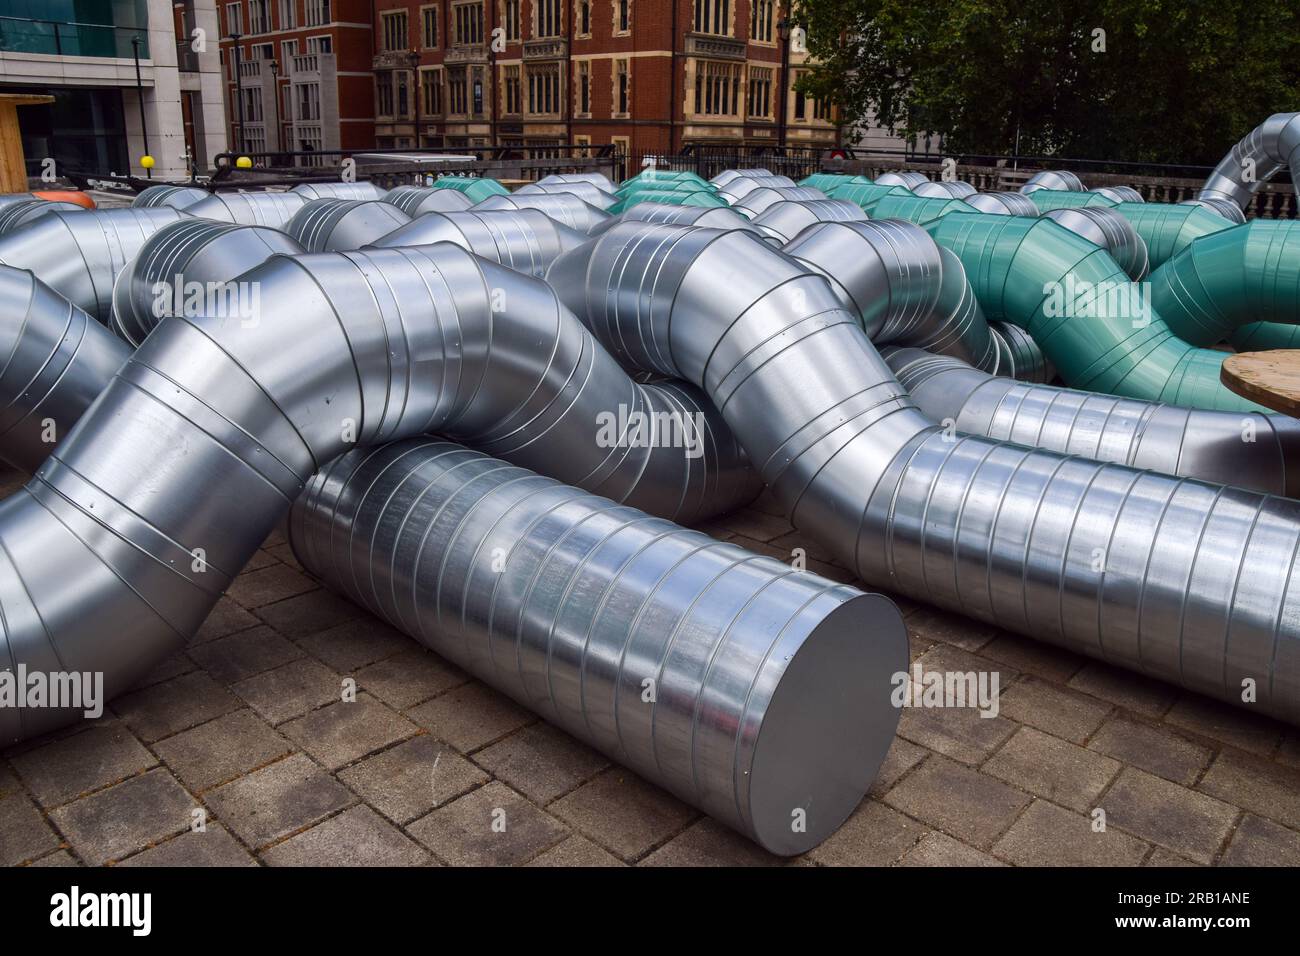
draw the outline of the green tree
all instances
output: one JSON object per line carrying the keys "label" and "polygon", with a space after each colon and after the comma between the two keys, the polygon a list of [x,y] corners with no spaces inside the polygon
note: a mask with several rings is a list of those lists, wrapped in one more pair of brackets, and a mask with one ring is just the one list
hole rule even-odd
{"label": "green tree", "polygon": [[1009,0],[797,0],[796,15],[806,25],[809,50],[816,64],[801,83],[803,91],[837,103],[848,125],[875,113],[883,125],[903,134],[941,133],[949,153],[1002,154],[1019,147],[1020,153],[1152,162],[1215,163],[1229,146],[1270,113],[1300,109],[1300,5],[1238,0],[1064,0],[1044,6]]}

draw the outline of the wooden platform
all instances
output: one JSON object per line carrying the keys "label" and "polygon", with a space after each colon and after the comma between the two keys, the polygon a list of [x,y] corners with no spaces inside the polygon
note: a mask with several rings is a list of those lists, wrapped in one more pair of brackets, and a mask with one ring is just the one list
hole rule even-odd
{"label": "wooden platform", "polygon": [[1224,362],[1221,371],[1221,382],[1233,392],[1274,410],[1300,418],[1300,350],[1288,349],[1241,353],[1229,356]]}

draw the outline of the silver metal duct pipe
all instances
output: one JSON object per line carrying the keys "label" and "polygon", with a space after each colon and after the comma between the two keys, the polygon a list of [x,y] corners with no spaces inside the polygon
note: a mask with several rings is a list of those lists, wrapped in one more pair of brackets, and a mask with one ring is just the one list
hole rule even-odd
{"label": "silver metal duct pipe", "polygon": [[[434,432],[457,436],[573,483],[692,520],[736,505],[758,487],[737,447],[727,469],[729,434],[704,400],[692,442],[710,449],[696,459],[662,439],[652,448],[616,428],[610,448],[601,445],[596,414],[626,405],[649,412],[673,408],[688,388],[659,389],[633,384],[545,285],[444,243],[429,248],[275,257],[240,278],[261,288],[258,320],[244,323],[207,315],[169,319],[153,331],[23,489],[0,504],[0,659],[31,672],[100,672],[110,699],[186,641],[321,464],[352,448]],[[0,740],[15,742],[79,718],[79,710],[0,708]]]}
{"label": "silver metal duct pipe", "polygon": [[119,275],[114,287],[111,327],[123,339],[137,348],[163,318],[172,315],[195,316],[219,312],[229,318],[250,318],[258,290],[224,284],[278,254],[294,255],[304,251],[301,245],[287,234],[269,227],[240,225],[189,218],[165,226],[153,234]]}
{"label": "silver metal duct pipe", "polygon": [[[764,234],[784,243],[791,241],[805,228],[819,222],[841,222],[865,220],[869,218],[864,210],[855,203],[845,200],[826,199],[821,200],[791,201],[787,200],[771,204],[752,221]],[[701,225],[719,225],[712,223],[697,223]]]}
{"label": "silver metal duct pipe", "polygon": [[560,224],[586,235],[611,218],[609,214],[572,194],[520,194],[502,195],[489,196],[472,207],[476,211],[489,211],[533,209],[541,212]]}
{"label": "silver metal duct pipe", "polygon": [[[745,176],[733,178],[725,186],[720,188],[718,195],[730,205],[734,205],[742,201],[750,193],[761,188],[794,188],[798,185],[793,180],[783,176],[768,174],[761,176]],[[826,198],[824,193],[818,198]]]}
{"label": "silver metal duct pipe", "polygon": [[1040,211],[1028,196],[1017,192],[995,191],[979,193],[966,197],[964,201],[979,211],[991,214],[1039,217]]}
{"label": "silver metal duct pipe", "polygon": [[1028,194],[1041,189],[1073,191],[1084,191],[1085,187],[1080,179],[1075,173],[1065,170],[1044,170],[1033,174],[1020,189],[1021,194]]}
{"label": "silver metal duct pipe", "polygon": [[10,233],[54,211],[69,213],[86,211],[80,206],[70,202],[29,199],[0,206],[0,236]]}
{"label": "silver metal duct pipe", "polygon": [[113,284],[118,273],[157,229],[187,215],[171,207],[153,208],[122,208],[103,210],[52,211],[0,239],[0,264],[29,270],[45,284],[100,321],[107,323],[111,316]]}
{"label": "silver metal duct pipe", "polygon": [[332,182],[304,183],[293,187],[292,191],[300,195],[307,201],[326,198],[360,201],[382,200],[388,191],[369,181],[358,182]]}
{"label": "silver metal duct pipe", "polygon": [[380,200],[355,200],[332,198],[311,200],[298,210],[285,226],[283,230],[309,252],[342,251],[358,249],[412,222],[412,218],[395,206]]}
{"label": "silver metal duct pipe", "polygon": [[554,724],[777,854],[790,856],[814,847],[838,828],[860,802],[888,750],[900,712],[890,705],[890,676],[907,668],[907,641],[901,617],[889,600],[840,585],[452,444],[412,441],[348,453],[315,476],[291,513],[290,540],[302,565],[339,591]]}
{"label": "silver metal duct pipe", "polygon": [[955,358],[934,355],[915,349],[896,349],[884,356],[898,379],[924,413],[936,422],[951,422],[958,431],[1100,461],[1116,462],[1137,468],[1294,498],[1300,497],[1300,421],[1278,415],[1200,410],[1042,385],[1029,385],[985,373]]}
{"label": "silver metal duct pipe", "polygon": [[553,260],[564,252],[587,241],[587,236],[563,225],[538,210],[469,211],[454,213],[428,213],[384,234],[370,243],[374,248],[390,248],[427,245],[440,242],[451,242],[482,257],[528,275],[542,277]]}
{"label": "silver metal duct pipe", "polygon": [[417,217],[427,212],[439,212],[462,211],[472,207],[473,201],[466,194],[458,190],[416,185],[401,185],[388,191],[382,200],[395,206],[412,218]]}
{"label": "silver metal duct pipe", "polygon": [[744,168],[742,169],[727,169],[710,179],[709,183],[720,189],[724,188],[733,181],[739,179],[768,179],[776,175],[766,168]]}
{"label": "silver metal duct pipe", "polygon": [[588,183],[574,182],[575,183],[551,184],[531,183],[516,190],[511,195],[549,194],[558,195],[574,195],[603,211],[607,211],[619,201],[618,197]]}
{"label": "silver metal duct pipe", "polygon": [[741,198],[732,204],[732,208],[753,218],[760,214],[775,203],[785,201],[820,201],[829,199],[824,192],[813,187],[794,186],[790,187],[769,187],[765,186],[748,192]]}
{"label": "silver metal duct pipe", "polygon": [[1243,224],[1246,220],[1243,210],[1231,200],[1215,196],[1202,197],[1204,198],[1184,200],[1178,204],[1183,205],[1193,205],[1205,208],[1236,224]]}
{"label": "silver metal duct pipe", "polygon": [[989,325],[1000,354],[998,368],[999,374],[1021,381],[1041,384],[1051,382],[1056,376],[1056,369],[1046,357],[1039,346],[1025,330],[1009,322],[991,321]]}
{"label": "silver metal duct pipe", "polygon": [[1251,710],[1300,722],[1300,581],[1291,581],[1292,558],[1300,546],[1300,502],[944,431],[919,411],[826,281],[749,233],[623,223],[590,244],[586,311],[597,335],[624,363],[694,382],[705,389],[797,526],[834,550],[867,582],[1241,705],[1244,687],[1256,694]]}
{"label": "silver metal duct pipe", "polygon": [[1119,265],[1133,280],[1138,281],[1145,277],[1149,270],[1149,258],[1146,244],[1127,218],[1107,207],[1078,207],[1050,210],[1042,215],[1054,220],[1072,232],[1107,250]]}
{"label": "silver metal duct pipe", "polygon": [[910,190],[929,182],[929,178],[925,174],[914,171],[888,171],[875,178],[874,184],[884,186],[901,186]]}
{"label": "silver metal duct pipe", "polygon": [[1207,178],[1196,198],[1228,200],[1240,210],[1245,209],[1262,183],[1267,182],[1282,169],[1289,167],[1293,183],[1300,194],[1300,112],[1274,114],[1249,133],[1228,152]]}
{"label": "silver metal duct pipe", "polygon": [[1118,203],[1123,202],[1145,202],[1144,198],[1140,192],[1132,187],[1124,185],[1100,187],[1088,190],[1102,195]]}
{"label": "silver metal duct pipe", "polygon": [[923,228],[899,219],[821,223],[808,227],[784,247],[784,252],[808,268],[828,278],[844,304],[859,317],[866,335],[877,344],[910,345],[962,358],[976,366],[996,373],[1001,354],[957,257],[938,246]]}
{"label": "silver metal duct pipe", "polygon": [[576,183],[586,183],[608,193],[616,193],[616,187],[603,173],[593,172],[591,173],[552,174],[540,178],[537,182],[542,185],[564,185]]}
{"label": "silver metal duct pipe", "polygon": [[291,218],[307,201],[302,194],[295,192],[227,192],[215,193],[187,208],[186,212],[196,217],[245,225],[255,225],[283,229]]}
{"label": "silver metal duct pipe", "polygon": [[62,440],[130,354],[130,348],[85,312],[35,278],[30,272],[0,265],[0,302],[5,303],[0,323],[0,461],[31,473],[45,460],[56,442]]}
{"label": "silver metal duct pipe", "polygon": [[623,211],[619,216],[608,219],[592,230],[591,235],[599,235],[620,222],[636,221],[728,229],[743,229],[759,233],[758,227],[747,218],[729,207],[708,207],[649,202],[640,202]]}
{"label": "silver metal duct pipe", "polygon": [[146,207],[169,206],[180,209],[184,209],[211,196],[207,190],[196,187],[159,184],[145,188],[133,198],[132,207]]}
{"label": "silver metal duct pipe", "polygon": [[951,181],[929,181],[917,185],[912,191],[919,196],[941,198],[963,199],[975,195],[977,191],[974,186],[969,183],[957,180]]}

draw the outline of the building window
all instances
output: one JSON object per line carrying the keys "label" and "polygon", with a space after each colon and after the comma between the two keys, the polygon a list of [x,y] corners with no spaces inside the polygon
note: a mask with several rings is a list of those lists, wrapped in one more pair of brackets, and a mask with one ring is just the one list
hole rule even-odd
{"label": "building window", "polygon": [[448,113],[455,115],[466,115],[468,111],[468,91],[466,71],[464,67],[448,71]]}
{"label": "building window", "polygon": [[614,8],[614,30],[615,34],[626,34],[630,33],[631,27],[630,20],[631,0],[613,0]]}
{"label": "building window", "polygon": [[389,117],[393,116],[394,100],[393,73],[385,71],[376,74],[375,78],[377,98],[376,115],[380,117]]}
{"label": "building window", "polygon": [[[299,121],[316,121],[320,119],[320,93],[319,84],[313,83],[296,84],[296,100],[295,119]],[[391,86],[389,92],[389,108],[391,111]]]}
{"label": "building window", "polygon": [[560,95],[559,64],[547,64],[529,68],[527,76],[528,88],[528,113],[536,115],[552,115],[560,113]]}
{"label": "building window", "polygon": [[250,49],[250,58],[256,60],[264,60],[268,61],[274,59],[274,45],[271,43],[254,44]]}
{"label": "building window", "polygon": [[453,7],[452,15],[453,23],[453,42],[459,44],[478,44],[483,42],[483,8],[480,2],[458,4]]}
{"label": "building window", "polygon": [[751,67],[749,76],[748,97],[748,116],[763,119],[771,118],[773,72],[772,68]]}
{"label": "building window", "polygon": [[508,115],[518,115],[522,108],[522,94],[520,70],[518,65],[504,67],[503,95],[504,99],[503,112]]}
{"label": "building window", "polygon": [[422,45],[424,49],[434,49],[438,48],[439,18],[439,11],[437,7],[421,7],[421,33]]}
{"label": "building window", "polygon": [[576,6],[577,36],[588,37],[591,35],[591,0],[577,0]]}
{"label": "building window", "polygon": [[398,11],[386,12],[381,15],[382,31],[382,50],[388,52],[403,51],[407,48],[408,30],[408,13],[404,11]]}
{"label": "building window", "polygon": [[249,0],[249,34],[262,34],[270,31],[270,19],[269,0]]}
{"label": "building window", "polygon": [[576,112],[580,115],[589,116],[591,111],[591,62],[587,60],[583,60],[575,62],[576,72],[576,93],[577,97]]}
{"label": "building window", "polygon": [[442,84],[441,69],[429,69],[421,72],[422,102],[422,108],[425,115],[434,116],[442,114]]}
{"label": "building window", "polygon": [[521,32],[520,0],[504,0],[502,17],[506,40],[512,42],[521,40]]}
{"label": "building window", "polygon": [[236,3],[226,4],[225,10],[226,18],[226,31],[227,35],[243,34],[242,21],[242,8],[240,4]]}
{"label": "building window", "polygon": [[630,111],[630,61],[626,59],[614,60],[614,81],[613,112],[615,116],[626,116]]}
{"label": "building window", "polygon": [[394,115],[400,118],[409,118],[411,114],[409,89],[410,83],[408,71],[396,71],[394,75],[396,101],[395,105],[396,111]]}
{"label": "building window", "polygon": [[260,86],[242,89],[243,107],[243,122],[248,123],[262,123],[263,117],[261,91]]}
{"label": "building window", "polygon": [[305,19],[304,26],[316,26],[331,23],[331,0],[304,0]]}
{"label": "building window", "polygon": [[740,110],[739,96],[740,90],[740,65],[705,61],[701,61],[696,64],[695,83],[695,113],[703,115],[737,115]]}
{"label": "building window", "polygon": [[279,0],[278,7],[279,21],[279,29],[282,30],[290,29],[296,26],[296,0]]}
{"label": "building window", "polygon": [[731,0],[695,0],[694,21],[695,32],[723,35],[730,35],[731,31],[730,15],[731,11]]}
{"label": "building window", "polygon": [[805,96],[793,88],[803,74],[803,71],[797,71],[792,74],[791,85],[791,92],[794,102],[794,119],[798,121],[805,121],[810,119],[816,121],[828,121],[831,116],[830,106],[826,101]]}
{"label": "building window", "polygon": [[769,43],[773,41],[774,33],[774,15],[775,0],[751,0],[752,21],[751,30],[751,36],[754,41]]}
{"label": "building window", "polygon": [[534,33],[537,38],[557,37],[561,35],[562,27],[561,0],[534,0],[534,7],[536,20]]}
{"label": "building window", "polygon": [[281,55],[287,72],[291,66],[292,60],[298,53],[299,48],[297,40],[290,40],[281,42]]}

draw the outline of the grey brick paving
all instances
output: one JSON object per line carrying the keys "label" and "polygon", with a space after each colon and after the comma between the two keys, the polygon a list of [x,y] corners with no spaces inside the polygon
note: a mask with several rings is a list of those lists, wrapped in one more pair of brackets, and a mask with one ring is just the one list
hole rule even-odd
{"label": "grey brick paving", "polygon": [[[0,752],[0,865],[73,866],[113,861],[122,866],[353,864],[586,866],[733,865],[1300,865],[1300,731],[1075,654],[901,599],[916,657],[926,670],[997,670],[1001,683],[1000,715],[990,720],[969,709],[909,709],[867,800],[826,844],[794,861],[779,860],[554,728],[345,600],[320,588],[297,567],[278,531],[218,605],[188,648],[173,655],[112,704],[105,718]],[[824,549],[793,531],[766,494],[741,513],[708,523],[713,534],[785,559],[799,546],[818,572],[852,580]],[[196,807],[207,811],[205,832],[190,829]],[[354,681],[358,702],[343,704],[344,681]],[[1095,830],[1092,809],[1105,811],[1105,830]],[[505,831],[493,830],[494,810],[504,811]],[[16,483],[0,472],[0,496]]]}

